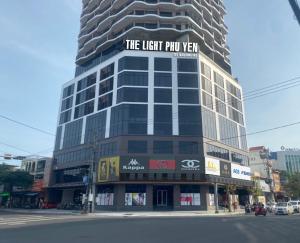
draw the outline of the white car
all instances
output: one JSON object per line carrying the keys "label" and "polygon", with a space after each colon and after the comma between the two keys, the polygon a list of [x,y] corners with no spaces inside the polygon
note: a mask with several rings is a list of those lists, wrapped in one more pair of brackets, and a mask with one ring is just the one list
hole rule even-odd
{"label": "white car", "polygon": [[293,201],[289,201],[290,204],[292,204],[294,212],[297,213],[299,213],[300,209],[300,201],[294,200]]}
{"label": "white car", "polygon": [[275,214],[277,215],[281,214],[284,215],[289,215],[293,213],[294,211],[292,204],[289,202],[280,202],[276,204],[275,209]]}

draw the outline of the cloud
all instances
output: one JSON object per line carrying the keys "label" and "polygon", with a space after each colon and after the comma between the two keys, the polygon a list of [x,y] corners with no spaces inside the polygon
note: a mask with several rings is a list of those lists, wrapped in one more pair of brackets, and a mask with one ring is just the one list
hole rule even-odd
{"label": "cloud", "polygon": [[62,54],[56,53],[52,53],[44,49],[39,48],[37,47],[33,47],[24,43],[19,42],[15,41],[12,41],[8,43],[9,47],[15,50],[20,51],[24,53],[32,58],[43,62],[54,67],[55,68],[64,69],[68,69],[70,68],[70,64],[74,62],[71,56],[63,56]]}
{"label": "cloud", "polygon": [[80,14],[81,13],[82,5],[81,0],[63,0],[65,6],[71,10],[73,12],[77,14]]}

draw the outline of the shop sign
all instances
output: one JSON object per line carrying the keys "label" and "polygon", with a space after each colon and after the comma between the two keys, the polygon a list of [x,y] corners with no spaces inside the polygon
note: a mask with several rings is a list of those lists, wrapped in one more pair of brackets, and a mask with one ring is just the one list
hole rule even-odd
{"label": "shop sign", "polygon": [[118,180],[119,176],[119,169],[120,157],[110,157],[106,158],[101,158],[98,165],[98,182],[113,181],[114,181]]}
{"label": "shop sign", "polygon": [[213,159],[211,158],[207,158],[206,156],[205,161],[205,174],[214,175],[220,176],[220,160]]}
{"label": "shop sign", "polygon": [[236,164],[232,163],[231,166],[231,172],[232,178],[244,180],[251,180],[251,172],[250,167],[243,166]]}
{"label": "shop sign", "polygon": [[125,49],[128,50],[152,51],[176,52],[191,53],[198,53],[199,51],[199,47],[198,43],[192,42],[179,42],[163,41],[143,40],[126,40],[125,45]]}
{"label": "shop sign", "polygon": [[136,171],[134,172],[142,171],[146,170],[148,159],[147,157],[121,157],[121,170],[124,171]]}
{"label": "shop sign", "polygon": [[199,160],[191,159],[185,159],[180,162],[181,170],[184,171],[199,171],[200,169],[200,162]]}
{"label": "shop sign", "polygon": [[229,177],[230,179],[231,175],[231,164],[226,162],[220,161],[220,176],[225,177]]}
{"label": "shop sign", "polygon": [[149,163],[149,169],[154,170],[175,170],[176,168],[176,161],[174,160],[150,160]]}

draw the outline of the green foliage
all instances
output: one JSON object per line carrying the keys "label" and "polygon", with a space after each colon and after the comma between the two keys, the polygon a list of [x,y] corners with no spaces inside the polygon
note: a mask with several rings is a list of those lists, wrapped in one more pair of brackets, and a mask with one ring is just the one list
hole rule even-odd
{"label": "green foliage", "polygon": [[290,175],[288,178],[288,182],[285,186],[285,189],[290,197],[298,199],[299,197],[300,199],[300,173],[295,173],[297,174]]}
{"label": "green foliage", "polygon": [[11,166],[4,164],[0,164],[0,184],[4,184],[8,191],[11,191],[14,185],[15,186],[26,188],[28,188],[32,186],[33,182],[33,176],[28,173],[28,172],[17,170],[18,171],[13,171],[11,170]]}

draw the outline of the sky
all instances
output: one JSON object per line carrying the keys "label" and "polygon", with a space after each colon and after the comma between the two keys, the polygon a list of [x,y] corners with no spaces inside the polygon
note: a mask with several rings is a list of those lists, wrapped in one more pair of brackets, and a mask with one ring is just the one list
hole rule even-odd
{"label": "sky", "polygon": [[[81,4],[81,0],[2,0],[0,11],[0,103],[0,114],[55,134],[56,130],[60,92],[62,84],[74,78],[75,65],[74,63],[77,50],[77,38],[79,31]],[[300,76],[300,28],[291,10],[287,0],[224,0],[227,10],[226,23],[229,28],[228,43],[231,50],[231,59],[233,75],[239,79],[245,93],[249,91]],[[250,133],[291,123],[300,121],[300,95],[300,86],[294,88],[245,102],[247,132]],[[10,153],[14,155],[22,155],[35,154],[43,156],[51,156],[54,145],[54,136],[41,133],[0,118],[0,155],[4,153]],[[292,148],[300,147],[300,125],[248,137],[249,146],[264,145],[274,151],[279,151],[281,146]]]}

